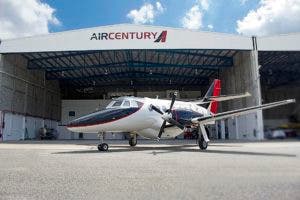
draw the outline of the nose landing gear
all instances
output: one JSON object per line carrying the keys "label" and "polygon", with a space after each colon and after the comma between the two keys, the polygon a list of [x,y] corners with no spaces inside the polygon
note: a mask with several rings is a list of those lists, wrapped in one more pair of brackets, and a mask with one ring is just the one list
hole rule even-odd
{"label": "nose landing gear", "polygon": [[108,151],[109,146],[107,145],[109,144],[102,142],[105,140],[103,138],[105,137],[103,135],[105,134],[103,132],[99,132],[98,135],[98,136],[100,140],[100,145],[99,143],[97,147],[99,151]]}
{"label": "nose landing gear", "polygon": [[131,145],[132,147],[137,145],[137,135],[135,134],[130,134],[129,143],[130,147]]}

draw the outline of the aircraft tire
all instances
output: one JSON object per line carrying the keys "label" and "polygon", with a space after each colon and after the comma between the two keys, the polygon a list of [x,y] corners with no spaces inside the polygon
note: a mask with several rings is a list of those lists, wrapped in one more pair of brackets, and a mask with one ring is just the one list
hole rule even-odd
{"label": "aircraft tire", "polygon": [[107,145],[109,144],[103,143],[98,145],[98,150],[101,151],[108,151],[109,146]]}
{"label": "aircraft tire", "polygon": [[137,145],[137,139],[135,135],[133,138],[132,136],[129,140],[129,145],[132,146],[132,147]]}
{"label": "aircraft tire", "polygon": [[198,141],[199,148],[202,150],[206,150],[208,146],[208,144],[204,139],[203,137],[200,137]]}

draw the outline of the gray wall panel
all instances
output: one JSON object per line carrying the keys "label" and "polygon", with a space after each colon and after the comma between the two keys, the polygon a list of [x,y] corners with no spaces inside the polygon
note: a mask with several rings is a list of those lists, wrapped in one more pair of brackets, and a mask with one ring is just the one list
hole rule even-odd
{"label": "gray wall panel", "polygon": [[58,81],[49,81],[45,80],[45,76],[43,71],[33,70],[27,70],[27,59],[17,54],[11,54],[9,55],[0,55],[0,73],[1,77],[0,82],[0,109],[14,112],[25,113],[30,115],[53,119],[60,120],[61,114],[60,108],[61,108],[60,94],[60,90]]}

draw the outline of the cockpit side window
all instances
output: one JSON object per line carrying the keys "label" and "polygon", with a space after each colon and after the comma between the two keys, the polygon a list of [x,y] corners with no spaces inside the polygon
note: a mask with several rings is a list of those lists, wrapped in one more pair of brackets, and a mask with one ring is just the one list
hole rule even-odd
{"label": "cockpit side window", "polygon": [[113,107],[121,106],[122,102],[123,101],[116,101],[116,102],[112,104],[112,108]]}
{"label": "cockpit side window", "polygon": [[130,102],[127,100],[126,99],[123,103],[123,107],[130,107]]}

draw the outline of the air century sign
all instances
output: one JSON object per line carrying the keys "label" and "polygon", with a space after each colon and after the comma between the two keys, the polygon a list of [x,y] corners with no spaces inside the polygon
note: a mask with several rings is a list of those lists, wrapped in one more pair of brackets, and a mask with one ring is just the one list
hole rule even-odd
{"label": "air century sign", "polygon": [[151,40],[155,42],[162,42],[162,43],[166,42],[167,35],[167,31],[162,31],[161,33],[155,32],[106,32],[92,33],[90,40]]}

